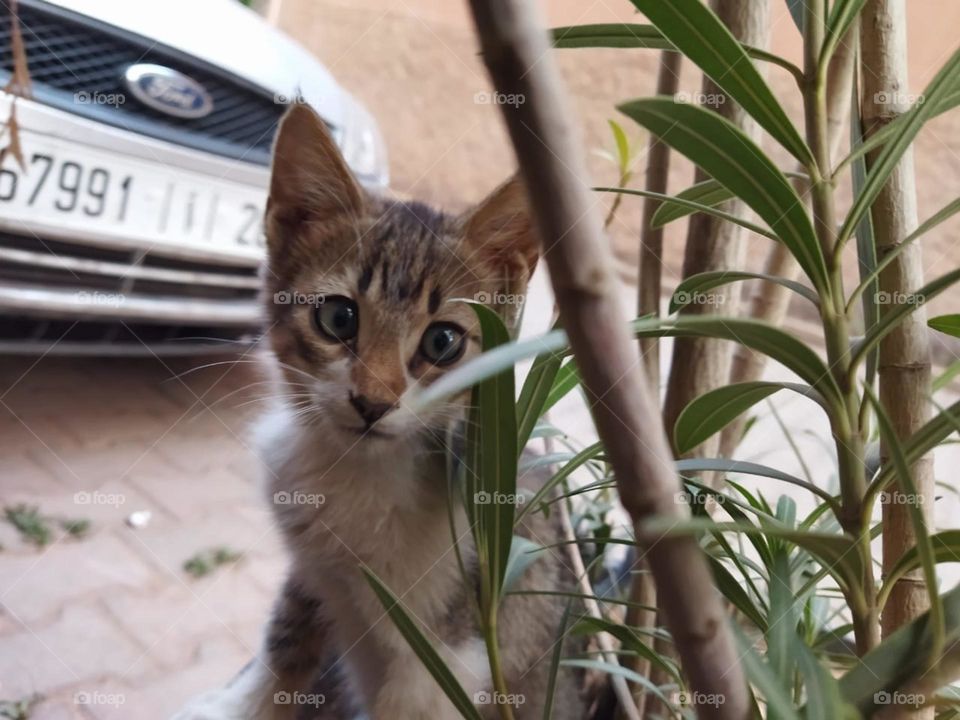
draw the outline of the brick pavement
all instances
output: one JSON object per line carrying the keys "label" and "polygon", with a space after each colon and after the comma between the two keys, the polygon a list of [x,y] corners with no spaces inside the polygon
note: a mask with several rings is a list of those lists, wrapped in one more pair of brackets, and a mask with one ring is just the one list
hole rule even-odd
{"label": "brick pavement", "polygon": [[[175,379],[174,375],[217,358],[179,361],[45,358],[0,358],[0,503],[5,507],[23,503],[38,506],[46,516],[89,519],[90,531],[79,540],[56,528],[51,544],[41,549],[25,541],[8,522],[0,522],[0,699],[12,701],[38,693],[44,698],[31,712],[32,720],[112,718],[162,719],[193,694],[226,681],[252,654],[283,566],[282,554],[256,487],[258,464],[245,445],[245,429],[262,388],[242,388],[260,378],[248,365],[216,366]],[[197,580],[182,570],[183,562],[202,549],[223,545],[244,553],[240,561]],[[147,527],[135,530],[125,522],[130,513],[144,510],[153,514]]]}

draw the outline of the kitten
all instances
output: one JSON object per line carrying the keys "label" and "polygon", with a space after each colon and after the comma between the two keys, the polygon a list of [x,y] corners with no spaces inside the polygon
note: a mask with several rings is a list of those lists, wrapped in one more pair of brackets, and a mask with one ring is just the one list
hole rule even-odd
{"label": "kitten", "polygon": [[[476,621],[477,563],[462,508],[455,523],[465,566],[473,578],[465,584],[453,548],[447,502],[447,441],[449,428],[464,418],[469,392],[421,414],[407,408],[409,396],[480,353],[480,334],[473,311],[455,298],[509,299],[521,298],[539,255],[520,181],[507,182],[466,215],[451,218],[416,202],[394,202],[371,196],[356,183],[319,116],[303,105],[291,108],[277,135],[267,215],[268,261],[265,283],[270,338],[278,380],[275,408],[260,422],[257,438],[276,517],[292,559],[288,577],[275,606],[262,653],[228,687],[198,700],[177,718],[443,720],[461,717],[387,616],[359,569],[367,565],[400,599],[486,719],[496,717],[487,655]],[[548,670],[565,599],[546,595],[510,595],[502,602],[499,632],[503,668],[516,720],[542,717]],[[574,582],[561,549],[543,551],[514,589],[570,590]],[[553,718],[581,718],[585,712],[573,673],[560,670]],[[531,513],[516,531],[545,546],[561,540],[555,514]],[[518,303],[494,306],[511,327],[518,322]]]}

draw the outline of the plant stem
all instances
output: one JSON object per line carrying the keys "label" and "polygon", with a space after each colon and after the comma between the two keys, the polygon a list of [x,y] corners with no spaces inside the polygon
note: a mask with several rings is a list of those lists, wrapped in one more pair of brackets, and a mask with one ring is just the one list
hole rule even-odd
{"label": "plant stem", "polygon": [[851,375],[849,319],[846,312],[841,264],[836,255],[837,221],[830,155],[829,128],[830,119],[827,104],[827,72],[818,64],[824,37],[825,0],[810,0],[806,5],[804,48],[806,82],[804,100],[807,138],[815,160],[815,166],[809,168],[814,225],[828,269],[828,295],[821,298],[821,313],[828,364],[842,395],[843,408],[830,414],[837,455],[841,495],[841,513],[838,519],[844,531],[856,538],[864,570],[861,588],[849,588],[847,592],[859,653],[863,654],[879,642],[876,606],[876,591],[870,552],[869,524],[863,521],[862,509],[866,488],[864,445],[859,422],[859,399],[856,389],[856,378]]}
{"label": "plant stem", "polygon": [[496,606],[495,602],[486,615],[487,620],[484,624],[484,637],[488,655],[494,692],[494,700],[501,720],[513,720],[512,706],[507,701],[507,687],[504,676],[499,651],[499,645],[497,635],[498,626]]}

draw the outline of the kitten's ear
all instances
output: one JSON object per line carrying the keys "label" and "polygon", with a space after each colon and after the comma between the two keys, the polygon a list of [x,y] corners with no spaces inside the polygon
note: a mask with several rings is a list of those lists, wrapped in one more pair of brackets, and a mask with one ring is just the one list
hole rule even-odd
{"label": "kitten's ear", "polygon": [[268,210],[284,223],[309,217],[317,218],[344,213],[356,214],[362,206],[363,192],[343,159],[337,146],[324,123],[314,110],[305,104],[299,103],[292,106],[282,120],[275,140]]}
{"label": "kitten's ear", "polygon": [[524,287],[532,275],[540,255],[540,243],[532,223],[526,189],[521,178],[516,175],[496,189],[478,205],[467,213],[464,222],[464,242],[472,256],[487,265],[503,271],[505,280],[518,289]]}

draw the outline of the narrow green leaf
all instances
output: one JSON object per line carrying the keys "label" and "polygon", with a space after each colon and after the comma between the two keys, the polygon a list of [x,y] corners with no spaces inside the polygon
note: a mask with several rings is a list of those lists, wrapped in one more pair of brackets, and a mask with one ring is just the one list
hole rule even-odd
{"label": "narrow green leaf", "polygon": [[[560,49],[599,48],[650,49],[676,51],[675,47],[655,28],[649,25],[621,23],[611,24],[588,24],[553,28],[551,32],[553,40],[553,47]],[[797,66],[785,58],[760,48],[744,46],[745,52],[754,59],[777,65],[791,73],[798,81],[802,79],[803,73]]]}
{"label": "narrow green leaf", "polygon": [[956,337],[960,337],[960,314],[953,314],[949,315],[944,315],[932,318],[928,321],[928,325],[932,328],[940,332]]}
{"label": "narrow green leaf", "polygon": [[651,25],[618,23],[612,24],[589,24],[552,28],[553,47],[560,49],[597,48],[595,47],[669,50],[675,50],[674,46],[665,38],[661,32]]}
{"label": "narrow green leaf", "polygon": [[[785,177],[754,142],[738,128],[718,115],[695,105],[679,104],[668,98],[651,98],[620,104],[619,109],[673,148],[694,162],[748,205],[761,217],[796,258],[817,290],[827,291],[827,274],[825,261],[804,204]],[[684,6],[688,3],[705,10],[699,0],[683,0]],[[661,7],[672,7],[672,3],[652,0]]]}
{"label": "narrow green leaf", "polygon": [[516,406],[518,441],[518,449],[521,453],[526,446],[532,432],[544,411],[544,404],[553,386],[554,380],[562,362],[562,353],[552,352],[539,355],[535,360],[523,384]]}
{"label": "narrow green leaf", "polygon": [[[467,450],[467,459],[477,464],[467,470],[477,478],[476,492],[466,500],[474,506],[473,516],[478,520],[474,532],[481,563],[486,565],[485,580],[490,582],[490,600],[495,603],[499,597],[509,563],[513,535],[518,457],[514,375],[511,367],[477,384],[474,388],[470,424],[477,432],[468,435],[468,442],[475,441],[479,447]],[[508,330],[498,314],[484,305],[471,303],[480,325],[484,352],[508,344],[510,339]]]}
{"label": "narrow green leaf", "polygon": [[564,641],[567,635],[567,629],[573,603],[572,599],[567,602],[554,640],[549,671],[542,720],[550,720],[553,714],[553,710],[558,673],[564,645]]}
{"label": "narrow green leaf", "polygon": [[558,371],[543,408],[543,412],[547,412],[559,401],[580,384],[580,376],[574,359],[570,358]]}
{"label": "narrow green leaf", "polygon": [[[883,586],[878,594],[878,606],[882,609],[895,583],[907,573],[921,566],[920,552],[917,546],[913,546],[906,551],[897,562],[886,574]],[[929,536],[935,562],[939,564],[943,563],[960,562],[960,530],[948,530]]]}
{"label": "narrow green leaf", "polygon": [[840,393],[830,372],[817,354],[797,338],[769,324],[753,320],[718,316],[680,316],[675,318],[662,320],[652,326],[648,321],[635,321],[634,332],[637,336],[690,337],[711,337],[733,341],[764,354],[781,363],[818,391],[829,407],[841,402]]}
{"label": "narrow green leaf", "polygon": [[517,535],[513,535],[503,585],[503,593],[509,593],[527,570],[539,557],[539,551],[545,550],[541,545],[527,538]]}
{"label": "narrow green leaf", "polygon": [[768,713],[773,713],[781,720],[801,720],[794,706],[791,698],[773,672],[763,661],[737,626],[733,624],[733,631],[739,647],[739,656],[746,675],[751,684],[761,691],[766,701]]}
{"label": "narrow green leaf", "polygon": [[941,374],[933,380],[932,387],[933,392],[936,392],[948,386],[954,378],[960,375],[960,360],[956,360],[947,367],[942,374]]}
{"label": "narrow green leaf", "polygon": [[802,33],[804,24],[804,4],[803,0],[786,0],[786,4],[793,21],[798,30]]}
{"label": "narrow green leaf", "polygon": [[518,524],[523,520],[528,513],[537,511],[542,502],[549,497],[555,487],[582,465],[601,454],[603,450],[601,443],[597,442],[581,451],[539,488],[530,501],[524,503],[523,507],[517,512],[514,522]]}
{"label": "narrow green leaf", "polygon": [[703,294],[713,289],[733,282],[747,280],[761,280],[777,284],[789,289],[803,298],[813,303],[815,307],[819,308],[820,302],[816,293],[806,286],[798,282],[778,276],[760,273],[724,270],[699,273],[685,279],[679,284],[670,301],[669,313],[672,314],[689,304],[694,303],[698,300],[698,294]]}
{"label": "narrow green leaf", "polygon": [[608,118],[608,124],[612,132],[617,150],[617,155],[621,177],[623,177],[629,172],[631,156],[629,141],[622,126],[614,120]]}
{"label": "narrow green leaf", "polygon": [[[774,553],[768,586],[770,601],[770,623],[766,634],[768,662],[771,670],[777,678],[786,693],[790,695],[793,685],[796,659],[793,652],[796,635],[797,616],[788,556],[785,550],[781,548]],[[771,708],[771,720],[779,719],[779,712]]]}
{"label": "narrow green leaf", "polygon": [[[724,186],[714,179],[708,179],[683,190],[674,197],[707,206],[714,207],[734,197],[732,193]],[[661,227],[694,213],[694,209],[690,207],[673,203],[663,203],[658,207],[651,220],[652,227]]]}
{"label": "narrow green leaf", "polygon": [[[869,137],[864,140],[862,144],[853,145],[850,154],[842,160],[834,170],[834,177],[855,160],[880,147],[899,135],[911,119],[910,114],[916,110],[915,107],[906,113],[880,128]],[[960,89],[951,89],[936,101],[931,117],[936,117],[960,106]]]}
{"label": "narrow green leaf", "polygon": [[577,667],[623,677],[629,681],[644,688],[662,701],[667,707],[671,707],[671,702],[661,689],[651,682],[650,679],[619,665],[604,661],[580,659],[563,659],[560,664],[570,667]]}
{"label": "narrow green leaf", "polygon": [[561,330],[553,330],[543,335],[525,340],[512,342],[484,352],[469,362],[445,374],[410,400],[408,407],[414,412],[418,412],[443,399],[461,392],[488,378],[513,367],[517,363],[544,354],[568,348],[567,335]]}
{"label": "narrow green leaf", "polygon": [[412,649],[463,717],[469,720],[481,720],[481,716],[461,685],[433,647],[404,609],[400,601],[380,580],[370,569],[365,566],[361,568],[368,582],[389,616]]}
{"label": "narrow green leaf", "polygon": [[879,292],[878,305],[893,305],[883,313],[877,323],[856,347],[852,354],[850,362],[851,368],[856,368],[865,355],[880,343],[883,338],[892,331],[903,318],[916,310],[921,304],[925,304],[955,283],[960,281],[960,269],[956,269],[932,281],[915,292],[901,295]]}
{"label": "narrow green leaf", "polygon": [[[870,332],[876,325],[879,320],[879,309],[876,302],[879,274],[875,238],[871,213],[866,213],[856,227],[856,243],[859,275],[862,289],[869,291],[861,297],[861,303],[863,315],[864,333]],[[860,111],[860,91],[858,73],[853,73],[854,77],[851,88],[851,147],[855,148],[864,144],[864,133]],[[866,182],[867,170],[865,157],[859,157],[852,166],[852,181],[854,198],[862,192]],[[866,356],[865,386],[873,388],[876,378],[878,354],[875,349]],[[851,312],[852,308],[848,303],[847,312]],[[850,302],[856,301],[852,297]]]}
{"label": "narrow green leaf", "polygon": [[814,163],[812,153],[741,45],[717,16],[701,0],[631,0],[634,4],[673,45],[692,61],[751,116],[804,166],[811,167]]}
{"label": "narrow green leaf", "polygon": [[667,535],[693,535],[705,532],[737,532],[787,540],[815,556],[843,586],[856,585],[862,576],[863,565],[854,539],[846,535],[819,533],[778,526],[768,521],[762,528],[752,524],[716,522],[708,518],[691,518],[683,520],[657,517],[643,522],[642,527],[645,532]]}
{"label": "narrow green leaf", "polygon": [[740,583],[718,559],[712,556],[707,556],[712,570],[716,586],[723,596],[759,629],[765,632],[768,626],[766,619],[762,611],[756,607]]}
{"label": "narrow green leaf", "polygon": [[[897,258],[916,240],[960,211],[960,197],[947,205],[930,218],[894,248],[888,252],[880,262],[876,261],[875,248],[873,244],[872,225],[869,214],[864,217],[864,222],[860,225],[870,225],[870,231],[871,255],[873,259],[872,265],[861,260],[861,282],[850,295],[847,304],[848,313],[856,299],[863,293],[865,303],[868,299],[872,304],[876,292],[875,285],[880,273]],[[860,256],[860,242],[858,233],[858,256]],[[857,186],[855,165],[855,190]],[[868,268],[872,268],[866,273],[862,272]],[[866,294],[869,288],[870,295]],[[868,329],[873,323],[867,325]]]}
{"label": "narrow green leaf", "polygon": [[781,390],[788,389],[810,398],[823,406],[823,399],[809,386],[792,383],[758,382],[748,382],[719,387],[695,399],[681,411],[674,428],[674,437],[677,450],[680,454],[684,454],[720,431],[736,418],[762,400]]}
{"label": "narrow green leaf", "polygon": [[839,684],[828,669],[799,637],[795,637],[794,651],[798,666],[803,677],[806,690],[807,703],[804,709],[805,720],[859,720],[859,715],[853,707],[843,703]]}
{"label": "narrow green leaf", "polygon": [[606,632],[621,642],[621,648],[634,652],[665,672],[676,682],[680,684],[680,676],[677,667],[651,648],[632,628],[620,623],[590,616],[581,617],[571,632],[575,634],[591,634]]}
{"label": "narrow green leaf", "polygon": [[921,504],[925,499],[932,502],[932,498],[924,498],[919,494],[899,439],[884,408],[871,390],[867,389],[867,396],[875,412],[882,441],[898,477],[915,537],[916,546],[921,562],[925,582],[930,598],[930,627],[932,635],[931,663],[935,663],[943,647],[945,635],[944,617],[938,591],[935,554]]}
{"label": "narrow green leaf", "polygon": [[683,208],[691,213],[698,212],[732,223],[757,234],[775,241],[779,241],[778,237],[769,230],[749,221],[711,206],[676,196],[645,190],[620,187],[594,187],[593,190],[597,192],[605,192],[643,197],[660,201],[660,207],[674,207]]}
{"label": "narrow green leaf", "polygon": [[[911,465],[939,444],[960,427],[960,400],[949,407],[942,410],[930,420],[908,439],[901,442],[902,448],[907,464]],[[892,466],[888,465],[881,469],[876,478],[868,489],[867,502],[872,503],[878,493],[884,490],[894,478],[894,470]]]}
{"label": "narrow green leaf", "polygon": [[838,45],[844,38],[863,7],[865,0],[835,0],[831,8],[827,22],[826,35],[820,54],[819,63],[820,67],[827,67]]}
{"label": "narrow green leaf", "polygon": [[[839,389],[823,362],[816,353],[792,335],[765,323],[738,318],[681,316],[676,318],[641,318],[631,321],[629,329],[636,336],[666,336],[715,337],[736,342],[769,356],[797,374],[820,393],[829,404],[840,401]],[[541,336],[496,347],[448,373],[409,400],[408,407],[414,412],[422,410],[442,399],[458,393],[513,366],[518,362],[544,353],[568,349],[568,339],[563,331],[555,330]]]}
{"label": "narrow green leaf", "polygon": [[923,101],[916,105],[905,115],[908,119],[899,127],[897,133],[888,140],[872,164],[863,190],[856,198],[853,206],[847,216],[839,233],[837,243],[840,248],[850,238],[864,214],[868,212],[893,171],[906,151],[928,120],[935,115],[938,105],[956,89],[956,78],[960,72],[960,50],[957,50],[941,69],[924,91]]}
{"label": "narrow green leaf", "polygon": [[[882,692],[887,695],[928,671],[930,652],[933,643],[929,612],[898,629],[875,648],[862,657],[839,681],[843,697],[867,717],[871,717],[877,708],[876,701]],[[944,623],[947,630],[946,646],[951,647],[960,640],[960,585],[939,598],[944,611]]]}

